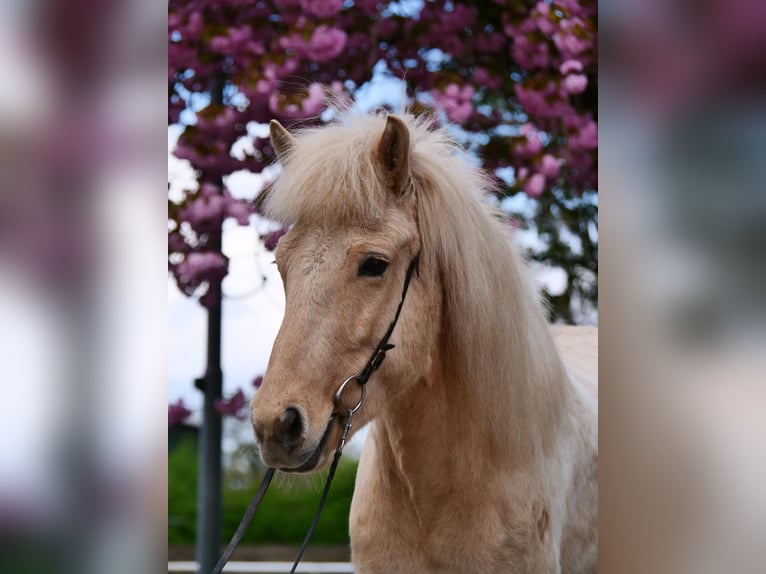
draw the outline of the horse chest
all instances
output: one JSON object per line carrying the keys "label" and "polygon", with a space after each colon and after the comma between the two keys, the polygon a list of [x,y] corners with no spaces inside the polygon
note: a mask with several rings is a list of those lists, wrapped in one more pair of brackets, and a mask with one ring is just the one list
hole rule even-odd
{"label": "horse chest", "polygon": [[545,537],[540,535],[540,523],[532,517],[512,517],[510,510],[485,502],[480,498],[471,501],[443,498],[439,504],[416,507],[409,493],[401,485],[384,483],[379,476],[365,476],[365,468],[361,469],[352,506],[351,527],[352,554],[356,572],[363,574],[385,572],[462,573],[557,572],[557,561]]}

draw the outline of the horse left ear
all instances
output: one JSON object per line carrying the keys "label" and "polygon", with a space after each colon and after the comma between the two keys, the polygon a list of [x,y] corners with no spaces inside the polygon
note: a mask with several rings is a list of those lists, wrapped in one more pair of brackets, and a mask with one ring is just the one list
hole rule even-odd
{"label": "horse left ear", "polygon": [[385,183],[396,196],[402,196],[408,188],[410,177],[410,163],[409,159],[410,145],[409,130],[402,120],[394,116],[388,115],[385,128],[375,153],[375,159],[382,179]]}
{"label": "horse left ear", "polygon": [[273,148],[278,159],[281,163],[284,163],[295,143],[295,138],[276,120],[271,120],[269,125],[270,131],[270,140]]}

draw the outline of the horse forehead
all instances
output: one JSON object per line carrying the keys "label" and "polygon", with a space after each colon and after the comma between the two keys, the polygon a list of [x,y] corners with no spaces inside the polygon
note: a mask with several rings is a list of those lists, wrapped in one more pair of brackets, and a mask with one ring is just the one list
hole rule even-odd
{"label": "horse forehead", "polygon": [[288,243],[280,244],[285,255],[296,258],[304,275],[310,274],[330,263],[337,263],[344,260],[349,251],[355,247],[367,245],[371,247],[395,249],[410,239],[413,233],[417,233],[416,224],[406,209],[389,208],[383,217],[374,221],[368,221],[364,225],[351,222],[337,222],[333,225],[304,222],[294,227],[290,235]]}
{"label": "horse forehead", "polygon": [[338,252],[342,250],[341,246],[343,242],[342,236],[337,232],[334,233],[326,229],[315,229],[309,231],[306,236],[300,239],[299,244],[301,246],[300,261],[301,270],[303,275],[307,275],[312,274],[324,266],[331,260],[340,258]]}

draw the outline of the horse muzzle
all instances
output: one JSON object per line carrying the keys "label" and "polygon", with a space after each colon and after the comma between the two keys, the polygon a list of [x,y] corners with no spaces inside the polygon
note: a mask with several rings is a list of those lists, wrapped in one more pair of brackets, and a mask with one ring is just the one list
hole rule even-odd
{"label": "horse muzzle", "polygon": [[336,415],[331,416],[321,435],[310,439],[305,418],[299,409],[289,406],[272,425],[261,424],[254,416],[253,426],[263,462],[269,466],[288,473],[308,473],[319,469],[326,463],[329,458],[326,454],[328,443],[334,434],[337,426],[335,423]]}

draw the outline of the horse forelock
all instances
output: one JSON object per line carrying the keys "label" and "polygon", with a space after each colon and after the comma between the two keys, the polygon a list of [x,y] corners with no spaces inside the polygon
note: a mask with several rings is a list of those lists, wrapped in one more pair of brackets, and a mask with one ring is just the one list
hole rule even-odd
{"label": "horse forelock", "polygon": [[326,126],[295,131],[296,142],[283,166],[282,170],[267,199],[265,209],[267,216],[282,222],[291,223],[301,220],[331,227],[341,225],[360,224],[365,225],[381,218],[388,198],[385,190],[378,179],[371,161],[372,154],[383,130],[385,119],[377,116],[349,117]]}

